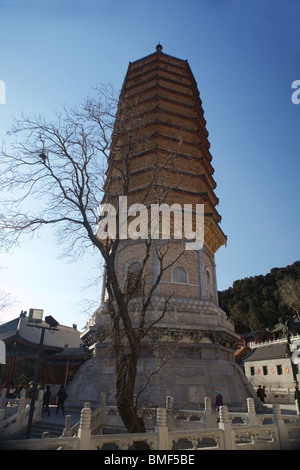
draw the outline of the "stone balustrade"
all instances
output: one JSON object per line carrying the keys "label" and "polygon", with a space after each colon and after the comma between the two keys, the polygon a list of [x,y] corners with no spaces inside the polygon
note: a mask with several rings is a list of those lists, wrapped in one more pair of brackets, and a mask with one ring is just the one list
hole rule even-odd
{"label": "stone balustrade", "polygon": [[[30,403],[22,394],[20,399],[6,399],[6,389],[4,388],[1,395],[0,404],[0,440],[5,439],[17,433],[26,427],[28,420],[30,409]],[[33,422],[41,418],[43,409],[43,390],[40,390],[35,404],[33,416]],[[14,412],[12,413],[7,413],[7,410]]]}
{"label": "stone balustrade", "polygon": [[[170,429],[169,425],[170,421],[169,417],[172,412],[172,400],[168,397],[166,408],[157,408],[156,413],[156,421],[154,430],[144,433],[134,434],[136,433],[101,434],[102,430],[109,422],[112,415],[108,413],[111,407],[106,407],[104,398],[102,395],[102,406],[93,412],[87,402],[82,410],[79,425],[72,428],[70,426],[71,421],[70,416],[66,416],[66,422],[63,434],[60,438],[52,438],[45,432],[42,439],[31,439],[15,441],[0,441],[0,449],[31,450],[67,449],[72,450],[105,450],[112,445],[120,450],[133,449],[136,442],[146,442],[151,450],[175,451],[180,450],[192,451],[208,449],[213,450],[283,450],[300,448],[300,423],[299,416],[283,415],[278,404],[273,405],[273,414],[264,415],[256,414],[253,399],[247,398],[247,413],[230,412],[226,406],[222,406],[219,413],[212,411],[209,397],[205,401],[206,407],[202,414],[202,419],[197,429]],[[199,416],[199,411],[180,410],[187,423],[192,424],[192,416]],[[240,419],[239,424],[235,423],[235,419]],[[97,428],[99,433],[94,434]],[[264,419],[270,421],[264,423]]]}
{"label": "stone balustrade", "polygon": [[[252,341],[248,343],[248,346],[251,348],[258,348],[272,345],[281,343],[285,343],[287,342],[287,338],[285,337],[280,338],[271,340],[272,339],[258,342]],[[291,335],[290,339],[292,343],[293,342],[296,341],[300,341],[300,335],[298,334],[296,335]]]}

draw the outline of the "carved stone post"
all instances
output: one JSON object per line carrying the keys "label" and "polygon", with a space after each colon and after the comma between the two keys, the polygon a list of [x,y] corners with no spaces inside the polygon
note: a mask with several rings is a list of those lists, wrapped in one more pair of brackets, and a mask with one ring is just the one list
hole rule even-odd
{"label": "carved stone post", "polygon": [[280,445],[281,450],[287,450],[289,447],[289,441],[288,436],[287,429],[282,416],[280,406],[278,403],[274,403],[273,406],[273,414],[274,422],[277,426],[279,435]]}
{"label": "carved stone post", "polygon": [[79,442],[79,450],[90,450],[91,438],[91,414],[90,403],[86,402],[83,409],[82,408],[78,434]]}
{"label": "carved stone post", "polygon": [[155,432],[159,433],[158,434],[158,450],[169,450],[168,430],[166,418],[166,409],[162,408],[158,408],[157,411],[157,425],[155,428]]}
{"label": "carved stone post", "polygon": [[63,430],[62,436],[67,437],[72,437],[71,422],[71,415],[67,415],[65,419],[65,426]]}
{"label": "carved stone post", "polygon": [[169,396],[167,396],[166,399],[166,409],[167,411],[171,411],[173,408],[173,397]]}
{"label": "carved stone post", "polygon": [[256,420],[255,403],[253,398],[247,398],[247,402],[248,418],[248,425],[251,426],[256,426],[257,424]]}
{"label": "carved stone post", "polygon": [[233,449],[232,442],[232,437],[231,426],[229,421],[228,408],[227,406],[221,406],[220,409],[220,418],[219,429],[222,429],[224,434],[224,450],[231,450]]}
{"label": "carved stone post", "polygon": [[205,397],[204,402],[205,406],[204,421],[204,427],[205,429],[209,429],[212,428],[212,413],[211,400],[209,397]]}
{"label": "carved stone post", "polygon": [[105,425],[106,421],[106,394],[107,393],[103,392],[101,394],[101,434],[102,432],[102,427]]}
{"label": "carved stone post", "polygon": [[296,411],[297,413],[298,421],[300,417],[300,415],[299,417],[300,413],[299,407],[298,400],[295,400]]}
{"label": "carved stone post", "polygon": [[43,409],[43,391],[41,388],[38,393],[38,399],[35,405],[34,420],[39,419],[42,417]]}
{"label": "carved stone post", "polygon": [[21,398],[19,404],[17,416],[18,424],[18,429],[20,429],[24,426],[26,425],[26,406],[27,402],[26,398]]}

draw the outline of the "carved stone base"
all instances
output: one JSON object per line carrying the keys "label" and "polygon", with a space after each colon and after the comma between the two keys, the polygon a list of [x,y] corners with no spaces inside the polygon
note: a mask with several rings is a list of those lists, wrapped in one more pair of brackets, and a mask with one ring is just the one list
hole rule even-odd
{"label": "carved stone base", "polygon": [[[209,396],[214,404],[216,390],[221,392],[225,405],[232,409],[244,409],[248,397],[255,397],[253,389],[241,370],[235,363],[232,346],[239,335],[235,334],[233,325],[228,321],[224,312],[209,301],[201,300],[175,299],[165,316],[153,330],[147,341],[143,343],[138,369],[138,377],[136,383],[136,394],[143,388],[148,377],[152,377],[140,400],[142,406],[148,405],[165,406],[167,396],[172,396],[176,405],[187,407],[204,406],[204,398]],[[99,406],[102,391],[106,393],[108,404],[114,404],[115,384],[114,359],[109,345],[110,319],[103,304],[94,319],[93,329],[98,332],[98,341],[94,346],[94,357],[82,365],[68,388],[68,402],[78,405],[90,400],[93,407]],[[162,300],[158,298],[150,316],[152,320],[159,312]],[[138,309],[138,302],[133,308],[133,316]]]}

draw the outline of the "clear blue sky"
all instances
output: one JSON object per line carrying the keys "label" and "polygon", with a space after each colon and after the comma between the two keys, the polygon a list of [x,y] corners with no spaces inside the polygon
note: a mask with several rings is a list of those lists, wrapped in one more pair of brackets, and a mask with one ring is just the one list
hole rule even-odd
{"label": "clear blue sky", "polygon": [[[227,247],[222,247],[216,255],[218,286],[219,290],[227,289],[237,279],[267,273],[272,267],[282,267],[299,259],[299,242],[300,106],[292,103],[292,81],[300,79],[300,1],[294,0],[86,0],[0,0],[0,79],[6,83],[6,104],[0,104],[0,132],[3,136],[10,127],[12,117],[25,113],[51,117],[54,110],[81,102],[98,83],[111,83],[115,89],[120,90],[129,63],[154,52],[159,41],[165,53],[188,60],[198,85],[207,123],[217,186],[216,193],[220,200],[218,209],[222,217],[221,227],[228,237]],[[89,318],[80,305],[82,298],[96,299],[101,287],[81,291],[98,272],[99,260],[92,254],[74,265],[58,258],[59,250],[49,230],[41,232],[40,237],[25,243],[10,256],[1,253],[0,264],[7,267],[0,272],[0,289],[10,292],[18,302],[14,308],[1,315],[0,322],[16,317],[22,309],[40,308],[63,324],[70,325],[76,323],[81,330]]]}

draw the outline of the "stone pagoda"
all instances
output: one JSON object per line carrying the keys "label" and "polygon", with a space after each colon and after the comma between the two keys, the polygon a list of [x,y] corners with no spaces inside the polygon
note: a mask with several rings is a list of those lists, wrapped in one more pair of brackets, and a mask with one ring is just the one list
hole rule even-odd
{"label": "stone pagoda", "polygon": [[[206,396],[214,400],[216,390],[221,392],[225,404],[232,408],[238,409],[245,406],[247,397],[253,396],[253,390],[234,360],[234,344],[238,338],[233,325],[218,305],[215,253],[226,241],[226,237],[220,227],[221,218],[216,208],[219,200],[215,194],[216,184],[213,177],[212,159],[202,104],[196,82],[187,61],[173,57],[162,52],[162,46],[158,45],[154,53],[129,64],[121,92],[107,171],[104,201],[115,203],[118,196],[127,195],[129,207],[133,203],[144,204],[149,208],[151,204],[204,205],[204,244],[199,249],[187,251],[183,249],[184,242],[177,240],[173,229],[168,246],[167,258],[170,267],[166,269],[152,299],[148,314],[150,319],[162,317],[152,330],[140,360],[138,386],[143,383],[156,367],[159,372],[154,374],[143,394],[144,402],[163,406],[167,396],[172,396],[175,404],[203,403]],[[109,331],[110,318],[107,313],[105,283],[102,302],[82,336],[94,338],[93,357],[82,365],[69,387],[69,400],[77,404],[89,401],[94,405],[99,404],[101,392],[106,392],[112,404],[115,390],[114,365],[106,356],[107,342],[105,332]],[[145,251],[143,240],[130,239],[120,242],[116,262],[120,285],[125,287],[131,274],[135,272],[142,263]],[[153,251],[148,262],[148,281],[150,285],[159,269],[157,257]],[[172,353],[164,365],[157,344],[172,345]],[[139,300],[138,293],[132,304],[132,314],[138,313]],[[123,177],[125,167],[130,176],[125,185]],[[168,299],[166,313],[161,315],[166,305]],[[191,225],[195,226],[194,214]]]}

